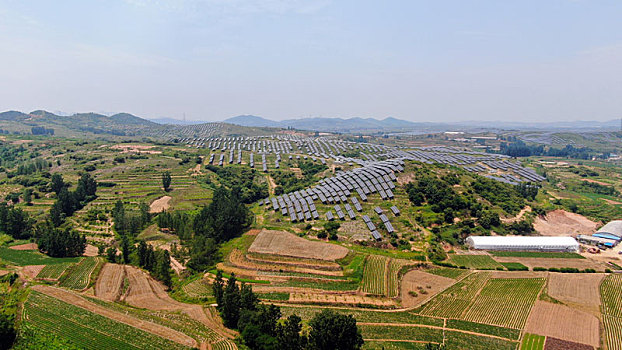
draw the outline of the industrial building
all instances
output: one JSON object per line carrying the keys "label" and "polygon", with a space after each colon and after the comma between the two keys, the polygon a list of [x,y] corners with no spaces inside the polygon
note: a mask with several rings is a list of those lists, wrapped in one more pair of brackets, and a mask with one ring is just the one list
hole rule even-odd
{"label": "industrial building", "polygon": [[612,248],[616,246],[619,242],[618,240],[611,239],[599,237],[598,236],[582,235],[578,235],[577,240],[581,243],[585,244],[592,245],[602,248]]}
{"label": "industrial building", "polygon": [[606,239],[610,239],[618,241],[622,240],[622,220],[615,220],[608,223],[599,229],[593,236]]}
{"label": "industrial building", "polygon": [[576,252],[579,250],[579,244],[573,237],[553,237],[531,236],[470,236],[466,239],[466,243],[471,249],[501,251],[525,251]]}

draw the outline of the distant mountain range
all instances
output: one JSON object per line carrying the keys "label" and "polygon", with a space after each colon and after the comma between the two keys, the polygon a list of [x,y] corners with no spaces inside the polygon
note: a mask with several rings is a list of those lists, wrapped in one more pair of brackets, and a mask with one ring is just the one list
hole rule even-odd
{"label": "distant mountain range", "polygon": [[341,118],[311,118],[291,119],[280,121],[276,121],[252,115],[243,115],[224,120],[224,122],[249,127],[265,127],[292,128],[306,130],[337,132],[371,132],[376,131],[380,132],[397,131],[405,131],[417,129],[427,129],[445,126],[447,124],[431,123],[415,123],[390,117],[380,120],[372,118],[361,118],[357,117],[345,119]]}

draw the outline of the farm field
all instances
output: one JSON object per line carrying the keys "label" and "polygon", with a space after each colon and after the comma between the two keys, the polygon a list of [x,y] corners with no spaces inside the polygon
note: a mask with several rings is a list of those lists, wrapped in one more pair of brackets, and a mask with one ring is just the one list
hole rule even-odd
{"label": "farm field", "polygon": [[599,307],[601,303],[600,286],[605,276],[604,274],[576,274],[550,273],[548,278],[547,289],[550,296],[558,300],[575,305],[584,307],[588,310],[599,312]]}
{"label": "farm field", "polygon": [[606,342],[608,349],[614,350],[618,350],[622,349],[622,333],[621,329],[622,323],[622,275],[617,274],[613,274],[606,277],[603,281],[600,288],[601,298],[602,304],[601,308]]}
{"label": "farm field", "polygon": [[590,259],[566,258],[544,258],[522,257],[494,257],[495,260],[500,263],[519,263],[525,265],[532,271],[535,267],[554,268],[562,268],[566,267],[571,268],[576,268],[581,270],[588,269],[593,269],[599,272],[604,272],[607,267],[602,262]]}
{"label": "farm field", "polygon": [[403,307],[417,307],[456,282],[451,278],[427,273],[432,270],[411,270],[404,275],[401,282],[401,292],[400,296]]}
{"label": "farm field", "polygon": [[72,266],[72,263],[62,263],[60,264],[55,264],[47,265],[38,273],[36,277],[42,279],[47,279],[58,280],[68,267]]}
{"label": "farm field", "polygon": [[103,264],[100,258],[93,257],[89,257],[84,259],[79,263],[74,265],[67,269],[65,273],[62,277],[59,284],[62,287],[70,288],[72,289],[81,290],[87,287],[91,279],[91,275],[96,268],[98,264]]}
{"label": "farm field", "polygon": [[600,343],[600,326],[599,319],[591,313],[582,311],[563,305],[550,303],[540,300],[536,302],[532,312],[529,316],[525,328],[526,332],[533,333],[575,342],[592,346],[598,347]]}
{"label": "farm field", "polygon": [[[194,344],[191,338],[181,336],[174,341],[164,338],[97,314],[69,304],[34,290],[25,303],[23,312],[26,324],[33,327],[53,333],[80,347],[87,349],[138,349],[151,348],[188,349]],[[167,337],[173,337],[173,332],[169,328]],[[180,342],[188,342],[184,346]]]}
{"label": "farm field", "polygon": [[480,290],[486,283],[489,278],[490,274],[486,272],[477,272],[470,275],[448,288],[443,292],[436,296],[423,306],[421,313],[425,315],[450,318],[462,318],[463,313],[467,310],[472,301]]}
{"label": "farm field", "polygon": [[545,341],[545,337],[543,336],[534,334],[526,333],[523,337],[521,344],[520,350],[542,350],[544,349]]}
{"label": "farm field", "polygon": [[35,265],[61,264],[64,263],[75,263],[80,261],[81,257],[71,258],[52,258],[37,251],[31,250],[17,250],[4,246],[0,246],[0,259],[4,260],[10,263],[18,266]]}
{"label": "farm field", "polygon": [[450,268],[441,267],[437,267],[435,268],[429,269],[425,271],[425,272],[436,275],[449,278],[456,280],[459,279],[469,273],[469,270]]}
{"label": "farm field", "polygon": [[524,252],[502,251],[490,251],[489,253],[496,257],[510,257],[533,258],[542,258],[551,259],[555,258],[564,259],[586,259],[581,255],[576,253],[568,252]]}
{"label": "farm field", "polygon": [[362,292],[375,295],[385,295],[386,293],[387,282],[386,277],[387,263],[389,263],[389,259],[383,256],[371,255],[366,258],[361,289]]}
{"label": "farm field", "polygon": [[249,252],[269,254],[303,258],[333,261],[345,257],[348,252],[347,248],[337,245],[310,241],[306,239],[298,237],[288,232],[269,230],[262,230],[257,236],[250,247]]}
{"label": "farm field", "polygon": [[492,324],[506,327],[522,329],[537,298],[537,297],[545,283],[545,279],[489,279],[481,290],[464,316],[466,320],[482,323]]}

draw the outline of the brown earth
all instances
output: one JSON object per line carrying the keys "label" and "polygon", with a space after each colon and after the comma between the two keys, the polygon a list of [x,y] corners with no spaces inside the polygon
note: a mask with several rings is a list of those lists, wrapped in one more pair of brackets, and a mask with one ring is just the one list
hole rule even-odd
{"label": "brown earth", "polygon": [[49,286],[40,285],[36,285],[31,288],[37,291],[86,310],[145,331],[157,335],[161,337],[190,347],[197,347],[198,345],[194,339],[182,333],[164,326],[153,323],[148,321],[140,320],[123,313],[117,312],[90,302],[77,294],[66,290]]}
{"label": "brown earth", "polygon": [[99,255],[99,253],[98,248],[92,245],[88,244],[87,245],[85,251],[83,255],[89,257],[94,257]]}
{"label": "brown earth", "polygon": [[569,212],[562,210],[555,210],[548,213],[544,218],[538,216],[534,221],[534,228],[540,235],[547,236],[565,236],[581,234],[591,234],[595,232],[599,226],[599,223],[593,221],[579,214]]}
{"label": "brown earth", "polygon": [[[320,275],[343,276],[343,272],[339,270],[326,270],[321,266],[311,268],[307,268],[278,263],[274,263],[251,261],[247,259],[243,252],[235,248],[228,256],[229,263],[239,268],[243,269],[265,271],[284,271],[316,274]],[[253,271],[244,272],[245,275],[256,273]]]}
{"label": "brown earth", "polygon": [[[401,291],[400,293],[403,306],[409,308],[418,306],[429,300],[434,296],[456,282],[455,280],[445,277],[432,274],[419,270],[413,270],[406,273],[403,277],[401,283]],[[409,295],[410,290],[418,294],[417,296]],[[420,290],[426,291],[422,294]]]}
{"label": "brown earth", "polygon": [[333,261],[345,257],[348,252],[348,248],[332,244],[320,242],[313,242],[287,232],[270,230],[262,230],[257,236],[249,249],[250,252],[279,255],[304,258],[324,260],[329,260]]}
{"label": "brown earth", "polygon": [[605,186],[611,186],[611,184],[604,182],[596,180],[590,179],[582,179],[582,181],[586,182],[599,184]]}
{"label": "brown earth", "polygon": [[45,266],[46,265],[27,265],[29,266],[24,266],[22,269],[22,273],[28,277],[31,278],[36,278],[36,277],[41,271]]}
{"label": "brown earth", "polygon": [[547,337],[545,343],[544,350],[592,350],[595,348],[588,345],[572,342],[551,337]]}
{"label": "brown earth", "polygon": [[172,197],[168,196],[163,196],[153,201],[150,205],[150,213],[159,213],[165,210],[169,209],[170,206],[169,203]]}
{"label": "brown earth", "polygon": [[590,259],[578,259],[570,258],[572,259],[554,258],[535,258],[513,257],[494,257],[494,260],[501,262],[517,262],[529,267],[531,270],[534,267],[542,267],[549,268],[553,267],[558,268],[565,267],[582,269],[591,268],[602,272],[606,267],[603,263]]}
{"label": "brown earth", "polygon": [[95,296],[108,301],[117,301],[121,297],[123,282],[126,274],[124,266],[110,263],[106,263],[101,270],[95,286]]}
{"label": "brown earth", "polygon": [[291,303],[316,304],[342,304],[355,306],[360,304],[384,307],[390,307],[395,306],[395,302],[389,299],[384,299],[358,295],[356,294],[337,294],[315,293],[291,293],[288,301]]}
{"label": "brown earth", "polygon": [[7,270],[0,270],[0,277],[5,275],[11,272]]}
{"label": "brown earth", "polygon": [[608,203],[608,204],[617,205],[622,205],[622,202],[612,200],[604,198],[599,198],[602,200]]}
{"label": "brown earth", "polygon": [[9,247],[10,249],[17,250],[38,250],[38,245],[35,243],[27,243],[25,244],[17,245]]}
{"label": "brown earth", "polygon": [[507,278],[505,279],[512,278],[546,278],[548,273],[549,272],[529,271],[491,271],[491,278],[501,278],[499,279]]}
{"label": "brown earth", "polygon": [[537,334],[585,344],[598,347],[600,342],[599,325],[599,319],[595,316],[586,312],[580,311],[564,305],[550,303],[537,300],[526,323],[525,332]]}
{"label": "brown earth", "polygon": [[604,274],[578,274],[550,273],[548,281],[548,294],[552,297],[561,301],[580,308],[597,312],[599,311],[600,301],[600,284],[605,276]]}

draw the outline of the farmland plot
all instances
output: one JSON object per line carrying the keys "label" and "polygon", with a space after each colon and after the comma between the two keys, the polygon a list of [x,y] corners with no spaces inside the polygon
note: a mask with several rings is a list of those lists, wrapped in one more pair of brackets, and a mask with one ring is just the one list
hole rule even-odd
{"label": "farmland plot", "polygon": [[600,326],[599,319],[593,314],[560,304],[547,302],[538,300],[535,305],[527,321],[525,328],[526,332],[533,333],[588,345],[598,347],[600,343]]}
{"label": "farmland plot", "polygon": [[59,264],[47,265],[35,276],[40,279],[45,279],[58,280],[67,268],[73,264],[71,263],[63,263]]}
{"label": "farmland plot", "polygon": [[606,277],[603,281],[600,288],[601,295],[603,319],[607,348],[611,350],[622,350],[622,275],[617,274],[613,274]]}
{"label": "farmland plot", "polygon": [[399,326],[359,325],[362,335],[364,339],[383,339],[406,340],[412,340],[430,342],[441,343],[443,340],[443,330],[433,328],[410,326]]}
{"label": "farmland plot", "polygon": [[517,342],[488,337],[484,337],[466,333],[447,330],[445,333],[445,342],[447,349],[458,350],[515,350],[518,344]]}
{"label": "farmland plot", "polygon": [[61,279],[60,286],[63,287],[79,290],[86,288],[88,286],[92,272],[96,267],[99,262],[100,264],[100,259],[95,257],[88,257],[83,259],[80,263],[73,266],[68,269]]}
{"label": "farmland plot", "polygon": [[488,255],[461,255],[453,254],[449,256],[451,262],[458,266],[465,266],[471,269],[491,269],[502,268],[503,266],[493,259]]}
{"label": "farmland plot", "polygon": [[460,318],[471,303],[473,299],[489,278],[490,274],[486,272],[478,272],[470,275],[455,284],[442,293],[438,295],[427,303],[424,307],[421,313],[425,315],[452,318]]}
{"label": "farmland plot", "polygon": [[361,289],[362,292],[377,295],[385,295],[386,291],[386,287],[385,283],[386,277],[386,266],[388,262],[388,258],[376,255],[368,255],[365,266]]}
{"label": "farmland plot", "polygon": [[530,279],[523,278],[519,279],[489,279],[466,314],[464,318],[470,321],[491,324],[513,328],[522,328],[526,321],[530,311],[534,304],[540,291],[544,285],[546,279]]}
{"label": "farmland plot", "polygon": [[24,322],[41,330],[49,332],[67,340],[84,349],[144,349],[148,348],[187,349],[191,346],[186,346],[130,326],[128,324],[116,321],[35,291],[32,291],[24,305]]}
{"label": "farmland plot", "polygon": [[544,350],[545,338],[544,336],[534,334],[526,333],[523,338],[521,345],[520,350]]}
{"label": "farmland plot", "polygon": [[388,278],[388,284],[386,294],[389,297],[393,298],[399,295],[399,274],[402,268],[409,265],[413,265],[411,261],[399,259],[391,259],[388,266],[387,276]]}

